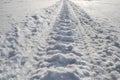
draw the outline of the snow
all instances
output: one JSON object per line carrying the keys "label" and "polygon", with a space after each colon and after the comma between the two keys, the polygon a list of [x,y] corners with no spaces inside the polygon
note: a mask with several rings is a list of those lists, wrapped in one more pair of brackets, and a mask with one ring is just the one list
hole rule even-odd
{"label": "snow", "polygon": [[[20,0],[1,0],[0,11],[1,20],[0,25],[0,80],[120,80],[120,38],[119,33],[120,35],[119,18],[119,5],[119,1],[114,2],[113,0],[110,1],[106,0],[69,0],[49,0],[51,1],[46,0],[42,1],[38,0],[24,0],[26,1]],[[116,11],[116,14],[112,14]]]}
{"label": "snow", "polygon": [[118,26],[120,25],[119,21],[120,23],[120,15],[119,17],[120,11],[119,12],[120,6],[120,1],[119,0],[113,1],[115,0],[70,0],[75,3],[81,7],[88,13],[89,13],[90,16],[102,19],[104,18],[106,20],[110,21],[110,23],[115,25]]}
{"label": "snow", "polygon": [[56,3],[56,1],[59,1],[57,0],[41,0],[43,1],[39,0],[1,0],[0,5],[0,18],[1,16],[0,23],[0,32],[5,33],[3,32],[8,32],[5,30],[10,30],[12,28],[11,25],[12,24],[18,23],[19,22],[24,19],[25,19],[25,16],[31,16],[37,13],[40,13],[40,9],[45,8],[52,5]]}

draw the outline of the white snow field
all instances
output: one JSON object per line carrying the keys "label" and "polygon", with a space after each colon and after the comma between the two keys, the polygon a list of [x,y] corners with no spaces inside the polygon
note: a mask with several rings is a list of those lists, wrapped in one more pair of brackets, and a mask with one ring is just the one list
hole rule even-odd
{"label": "white snow field", "polygon": [[[108,8],[108,3],[107,5],[108,0],[103,1],[103,0],[63,0],[44,0],[43,2],[38,0],[24,0],[26,1],[20,0],[1,0],[0,5],[0,45],[0,80],[120,80],[120,28],[119,24],[120,20],[118,15],[119,11],[112,15],[113,12],[118,10],[118,6],[112,10],[108,10],[110,14],[104,10]],[[113,4],[111,0],[109,6]],[[118,5],[119,1],[116,0]]]}
{"label": "white snow field", "polygon": [[56,1],[59,1],[57,0],[0,0],[0,19],[1,17],[0,22],[0,33],[2,30],[2,33],[4,33],[8,31],[9,28],[10,30],[12,26],[10,25],[16,23],[17,23],[24,19],[26,15],[27,16],[30,16],[38,13],[39,15],[41,12],[40,10],[43,8],[45,8],[52,5],[56,3]]}

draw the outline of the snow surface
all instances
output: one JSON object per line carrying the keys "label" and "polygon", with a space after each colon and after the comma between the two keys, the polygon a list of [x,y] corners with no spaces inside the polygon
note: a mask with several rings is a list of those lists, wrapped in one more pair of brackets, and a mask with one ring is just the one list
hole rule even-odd
{"label": "snow surface", "polygon": [[[65,0],[49,0],[51,1],[46,0],[42,1],[36,0],[7,0],[1,0],[0,5],[0,18],[1,16],[0,23],[0,80],[120,80],[120,32],[119,21],[120,23],[119,16],[119,0],[116,0],[116,2],[105,0],[69,0],[71,1]],[[112,14],[115,13],[117,14]]]}
{"label": "snow surface", "polygon": [[31,16],[37,13],[40,13],[41,12],[40,9],[45,8],[52,5],[56,3],[56,1],[59,1],[57,0],[41,0],[43,1],[39,0],[1,0],[0,3],[0,19],[1,17],[0,22],[0,32],[6,32],[11,29],[11,24],[14,24],[19,22],[24,19],[25,19],[25,16]]}
{"label": "snow surface", "polygon": [[110,23],[111,23],[118,26],[120,25],[120,18],[119,13],[120,15],[120,9],[119,11],[120,7],[120,0],[70,0],[75,3],[81,7],[88,13],[89,13],[90,16],[98,18],[99,16],[99,18],[103,18],[110,21]]}

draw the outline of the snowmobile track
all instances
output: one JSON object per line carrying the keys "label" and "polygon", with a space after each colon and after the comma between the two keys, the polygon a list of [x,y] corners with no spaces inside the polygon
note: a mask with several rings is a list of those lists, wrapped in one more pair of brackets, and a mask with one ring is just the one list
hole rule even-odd
{"label": "snowmobile track", "polygon": [[[86,77],[85,75],[87,75],[88,79],[90,77],[90,73],[89,72],[91,72],[90,66],[87,60],[83,57],[81,57],[86,55],[79,51],[76,51],[78,45],[78,43],[82,45],[81,48],[85,48],[85,42],[83,41],[79,42],[80,40],[79,41],[80,37],[82,41],[82,36],[79,36],[77,28],[78,28],[78,25],[75,20],[74,16],[69,9],[68,3],[67,1],[63,1],[63,6],[60,13],[57,18],[56,21],[56,22],[53,27],[53,31],[50,34],[48,40],[47,38],[48,45],[46,49],[43,51],[45,51],[43,55],[41,56],[35,56],[35,62],[36,60],[35,68],[35,72],[34,70],[32,74],[33,76],[29,79],[32,80],[36,80],[36,79],[40,80],[79,80],[79,74],[80,74]],[[79,71],[83,71],[84,72],[77,72],[76,68],[72,68],[76,66],[73,65],[77,65],[78,69],[81,65],[82,69],[81,67]],[[57,70],[56,76],[53,75],[54,73],[55,72],[50,70],[53,68],[55,68],[56,72]],[[47,74],[44,76],[43,78],[41,74],[42,72],[41,71],[45,69],[46,67],[46,72],[43,71],[43,75],[44,74]],[[63,71],[67,70],[66,73],[62,72],[61,73],[61,69]],[[57,78],[57,74],[61,76],[62,77]],[[51,74],[50,75],[45,73],[49,72],[49,70]],[[85,69],[87,72],[85,74],[84,71]],[[84,67],[89,67],[86,69]],[[47,78],[46,77],[44,77],[47,76]],[[71,77],[72,76],[74,77]]]}
{"label": "snowmobile track", "polygon": [[[99,54],[96,54],[97,49],[102,50],[102,48],[96,48],[96,42],[93,40],[97,40],[97,38],[99,38],[97,34],[100,34],[99,30],[100,24],[94,21],[85,11],[81,9],[73,3],[67,0],[63,0],[63,4],[60,12],[56,19],[55,23],[51,32],[49,35],[48,39],[45,41],[49,44],[47,46],[44,50],[42,55],[34,57],[36,62],[34,65],[35,67],[34,71],[31,74],[32,78],[31,76],[30,80],[78,80],[82,79],[87,80],[97,80],[101,77],[98,76],[100,75],[104,76],[104,74],[109,74],[109,71],[106,70],[106,67],[102,68],[104,67],[99,66],[99,63],[101,62],[95,63],[94,64],[95,59],[92,57]],[[100,79],[104,80],[104,77]]]}

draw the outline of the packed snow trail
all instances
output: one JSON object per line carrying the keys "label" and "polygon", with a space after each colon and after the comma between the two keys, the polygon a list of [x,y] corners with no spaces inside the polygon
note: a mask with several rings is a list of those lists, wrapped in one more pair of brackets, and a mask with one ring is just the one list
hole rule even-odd
{"label": "packed snow trail", "polygon": [[[38,54],[36,56],[35,54],[34,60],[37,62],[34,65],[35,68],[32,73],[31,76],[30,80],[79,80],[83,78],[84,79],[90,79],[91,71],[90,66],[87,59],[86,59],[85,55],[80,52],[78,48],[77,50],[77,44],[79,43],[79,39],[77,31],[77,26],[78,26],[75,20],[73,15],[71,13],[68,6],[66,1],[65,0],[61,11],[59,15],[53,28],[53,31],[49,34],[49,38],[47,40],[48,45],[46,49]],[[80,44],[83,44],[83,46],[81,46],[81,48],[84,47],[84,41]]]}
{"label": "packed snow trail", "polygon": [[115,30],[114,26],[107,24],[103,24],[93,19],[81,8],[75,4],[67,0],[61,0],[54,5],[50,7],[43,9],[40,14],[36,14],[32,16],[28,17],[26,17],[27,19],[20,23],[12,24],[13,26],[13,30],[8,32],[4,38],[0,35],[1,42],[0,43],[0,80],[119,80],[120,78],[120,40],[118,36],[115,34],[120,34],[120,32]]}
{"label": "packed snow trail", "polygon": [[[31,76],[30,80],[71,80],[90,79],[90,80],[94,79],[96,80],[100,78],[99,75],[109,74],[109,72],[100,66],[98,62],[98,64],[93,62],[94,60],[95,62],[94,57],[92,60],[92,56],[96,54],[95,53],[96,49],[92,43],[96,43],[93,41],[92,42],[92,37],[95,37],[98,32],[99,34],[99,31],[97,31],[97,28],[99,28],[99,24],[95,23],[91,19],[89,22],[90,17],[83,11],[77,7],[76,6],[76,5],[66,0],[63,1],[63,6],[59,15],[58,16],[51,32],[48,36],[49,36],[47,40],[48,45],[47,46],[44,50],[34,56],[35,63],[34,64],[34,68],[31,74],[32,78]],[[90,27],[88,28],[84,27],[84,25],[85,23],[89,25]],[[92,25],[94,25],[97,27],[92,27],[91,28],[91,23],[93,23]],[[78,13],[79,9],[80,11],[81,16]],[[112,78],[110,79],[116,78],[112,76]],[[79,21],[79,16],[80,16],[80,20]],[[87,21],[88,19],[88,23]],[[104,77],[103,78],[104,80]]]}
{"label": "packed snow trail", "polygon": [[[105,47],[101,46],[103,47],[97,47],[105,44],[103,43],[97,43],[95,40],[100,36],[104,34],[104,36],[107,35],[105,31],[103,31],[103,34],[102,34],[102,30],[100,28],[101,25],[100,24],[93,21],[90,17],[90,16],[77,6],[73,3],[66,0],[63,1],[63,6],[59,15],[58,16],[51,32],[48,36],[47,42],[48,44],[46,48],[42,51],[36,55],[34,57],[35,62],[33,71],[32,71],[30,80],[82,80],[97,80],[101,79],[99,80],[111,79],[109,80],[117,79],[115,75],[114,75],[109,71],[107,67],[108,66],[112,66],[112,63],[107,64],[105,63],[107,66],[103,67],[104,63],[101,62],[107,61],[106,62],[111,61],[111,59],[106,60],[107,58],[103,59],[103,56],[99,54],[100,52],[101,51],[105,49]],[[117,67],[119,65],[116,65],[115,69],[116,68],[117,72],[119,72],[119,67]],[[112,54],[117,57],[115,57],[112,59],[116,59],[119,56],[117,56],[114,54]],[[114,68],[110,67],[110,70]],[[98,46],[96,46],[96,42],[97,44]],[[102,77],[99,76],[101,75]]]}

